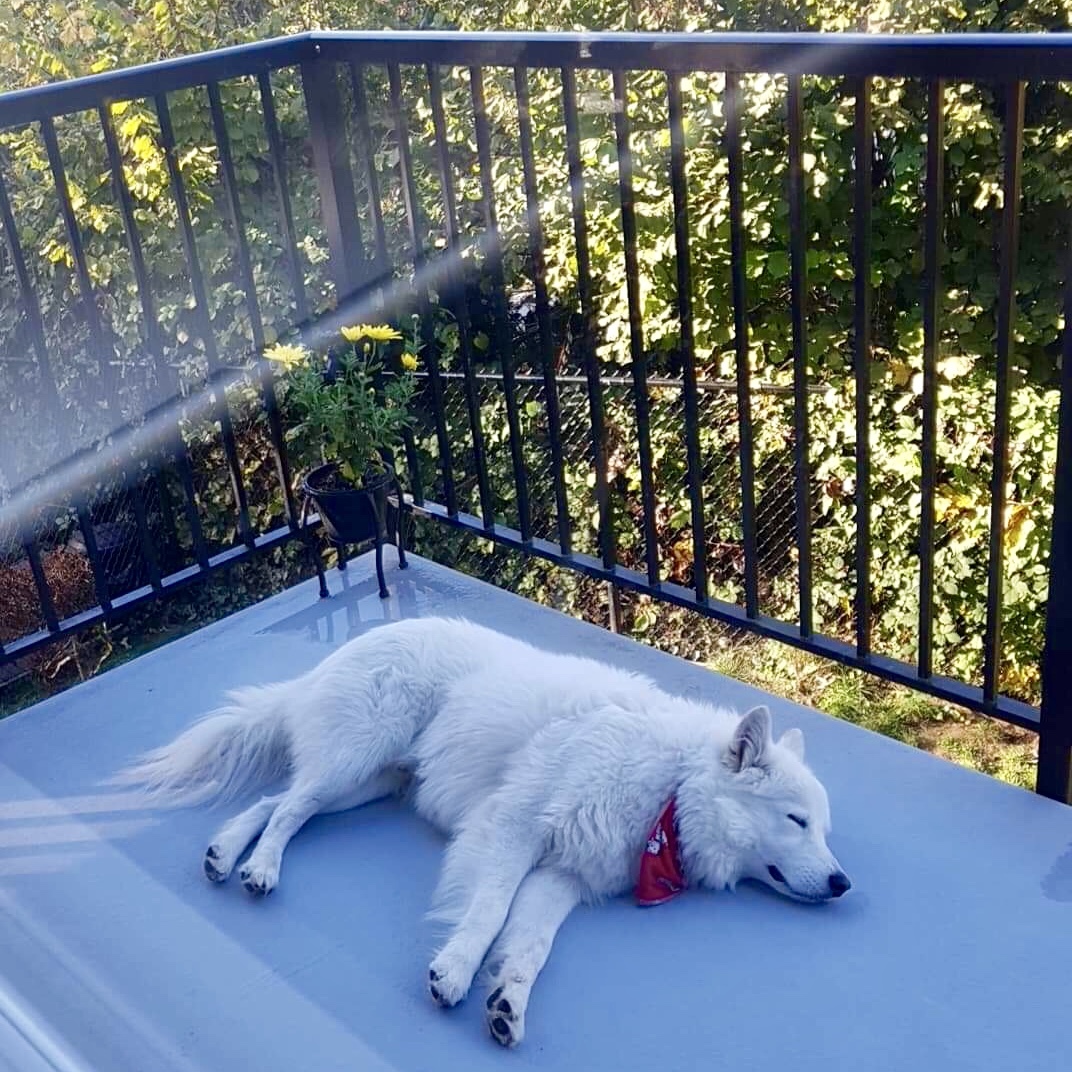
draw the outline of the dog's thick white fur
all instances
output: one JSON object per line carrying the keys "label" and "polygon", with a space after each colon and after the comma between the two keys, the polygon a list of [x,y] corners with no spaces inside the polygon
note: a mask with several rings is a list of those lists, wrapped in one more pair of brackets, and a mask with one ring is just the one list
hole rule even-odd
{"label": "dog's thick white fur", "polygon": [[237,690],[226,706],[119,776],[121,783],[146,787],[162,804],[200,804],[286,775],[286,791],[263,799],[227,822],[211,841],[203,865],[210,880],[225,882],[250,843],[258,841],[239,872],[247,890],[265,895],[277,885],[285,845],[312,815],[351,808],[410,787],[416,811],[451,837],[432,913],[449,924],[449,937],[430,965],[429,990],[446,1007],[463,999],[487,956],[492,992],[486,1004],[487,1025],[499,1043],[514,1046],[522,1039],[528,996],[560,926],[575,905],[631,890],[649,833],[669,799],[675,798],[682,867],[690,886],[731,889],[740,878],[757,879],[796,899],[819,902],[841,895],[850,885],[826,843],[830,816],[825,790],[804,764],[801,731],[789,730],[775,743],[765,707],[741,717],[727,710],[669,696],[646,679],[590,660],[551,654],[466,621],[425,618],[380,627],[347,643],[311,671],[289,682]]}

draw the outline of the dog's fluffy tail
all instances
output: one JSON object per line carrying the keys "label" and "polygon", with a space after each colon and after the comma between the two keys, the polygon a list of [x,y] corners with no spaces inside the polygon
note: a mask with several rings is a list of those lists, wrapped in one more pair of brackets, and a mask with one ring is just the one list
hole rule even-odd
{"label": "dog's fluffy tail", "polygon": [[264,783],[284,773],[289,765],[290,744],[284,718],[284,708],[290,689],[289,683],[244,688],[228,693],[228,704],[196,723],[169,744],[149,752],[113,778],[111,785],[142,788],[152,803],[172,807],[182,807],[228,798],[252,786]]}

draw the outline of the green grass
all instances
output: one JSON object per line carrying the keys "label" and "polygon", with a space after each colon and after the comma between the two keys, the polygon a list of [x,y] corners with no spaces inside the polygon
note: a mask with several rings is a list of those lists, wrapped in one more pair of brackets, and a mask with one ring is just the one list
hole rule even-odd
{"label": "green grass", "polygon": [[0,688],[0,720],[43,699],[47,694],[39,680],[31,674]]}
{"label": "green grass", "polygon": [[777,695],[809,706],[1023,788],[1033,787],[1036,762],[1036,736],[909,690],[758,637],[747,637],[726,641],[706,664],[712,669]]}

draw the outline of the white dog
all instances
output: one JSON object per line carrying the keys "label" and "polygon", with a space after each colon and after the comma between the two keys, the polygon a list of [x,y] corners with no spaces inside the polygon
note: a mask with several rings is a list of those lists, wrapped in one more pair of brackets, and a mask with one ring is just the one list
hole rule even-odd
{"label": "white dog", "polygon": [[146,787],[162,802],[193,805],[286,775],[289,787],[233,817],[213,838],[203,861],[208,878],[223,883],[251,842],[260,839],[239,872],[244,887],[254,894],[267,894],[277,885],[284,847],[314,814],[345,810],[404,789],[412,778],[415,810],[450,837],[433,913],[450,925],[449,937],[430,965],[429,990],[436,1003],[450,1007],[465,997],[486,955],[492,981],[486,1016],[493,1038],[510,1047],[522,1041],[528,996],[561,924],[575,905],[635,889],[642,903],[659,903],[687,885],[720,889],[754,878],[797,900],[820,902],[841,896],[851,886],[825,841],[830,825],[826,791],[804,764],[801,731],[789,730],[775,743],[768,710],[758,707],[745,716],[667,695],[643,677],[580,658],[551,654],[471,623],[430,618],[385,625],[347,643],[311,671],[290,682],[235,691],[227,705],[120,775],[122,783]]}

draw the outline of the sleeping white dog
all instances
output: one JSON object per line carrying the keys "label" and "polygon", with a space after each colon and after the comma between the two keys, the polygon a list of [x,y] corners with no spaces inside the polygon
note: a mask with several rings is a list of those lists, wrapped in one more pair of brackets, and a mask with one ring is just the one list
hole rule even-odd
{"label": "sleeping white dog", "polygon": [[667,695],[646,678],[581,658],[551,654],[463,620],[417,619],[379,627],[341,647],[310,672],[288,682],[237,690],[226,705],[120,775],[121,783],[146,787],[161,804],[193,805],[286,777],[286,791],[262,799],[230,820],[213,838],[204,857],[204,873],[214,882],[225,882],[251,843],[257,843],[238,873],[247,891],[264,896],[277,886],[285,846],[312,815],[348,809],[410,787],[416,811],[450,837],[432,914],[449,924],[448,939],[429,965],[428,991],[442,1007],[462,1001],[486,957],[492,982],[485,1009],[490,1033],[504,1046],[520,1043],[531,989],[548,956],[557,930],[576,904],[633,891],[643,904],[658,904],[687,886],[723,889],[749,877],[799,901],[822,902],[844,895],[851,885],[826,843],[830,822],[826,791],[803,762],[803,735],[796,729],[773,741],[769,712],[759,707],[744,715]]}

